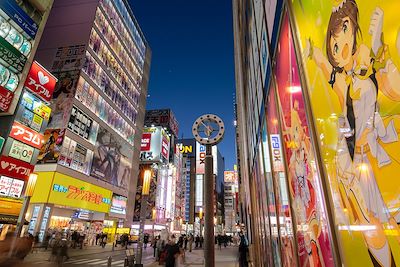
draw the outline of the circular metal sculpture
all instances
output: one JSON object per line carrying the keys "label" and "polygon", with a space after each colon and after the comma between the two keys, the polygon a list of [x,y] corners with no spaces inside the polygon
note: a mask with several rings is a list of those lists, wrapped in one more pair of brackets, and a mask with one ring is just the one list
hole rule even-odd
{"label": "circular metal sculpture", "polygon": [[217,116],[213,114],[206,114],[199,117],[194,123],[192,128],[192,132],[195,138],[200,144],[207,145],[216,145],[221,141],[224,136],[225,128],[222,119]]}

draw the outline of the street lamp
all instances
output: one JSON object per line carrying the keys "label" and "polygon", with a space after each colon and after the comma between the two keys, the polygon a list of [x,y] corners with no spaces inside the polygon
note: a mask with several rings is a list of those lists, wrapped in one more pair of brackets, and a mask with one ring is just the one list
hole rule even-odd
{"label": "street lamp", "polygon": [[30,201],[30,199],[33,195],[33,194],[36,184],[38,176],[36,173],[31,173],[29,176],[28,182],[25,191],[23,205],[20,212],[17,223],[16,231],[16,235],[19,236],[21,235],[22,227],[24,223],[25,219],[26,212],[27,212]]}
{"label": "street lamp", "polygon": [[201,207],[199,212],[200,224],[200,238],[202,235],[202,226],[203,212],[203,208]]}
{"label": "street lamp", "polygon": [[144,229],[146,218],[148,195],[149,195],[152,172],[149,168],[144,171],[143,178],[142,195],[141,202],[140,219],[139,234],[139,238],[137,248],[137,260],[135,266],[143,266],[142,262],[141,264],[142,259],[142,255],[144,238]]}

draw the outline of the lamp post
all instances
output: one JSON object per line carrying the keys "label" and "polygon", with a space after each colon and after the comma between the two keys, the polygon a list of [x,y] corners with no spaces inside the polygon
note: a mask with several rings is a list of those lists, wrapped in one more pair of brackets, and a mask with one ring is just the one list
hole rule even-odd
{"label": "lamp post", "polygon": [[16,235],[18,238],[21,234],[22,228],[24,224],[25,220],[25,216],[29,206],[30,200],[33,194],[35,187],[38,175],[35,173],[31,173],[29,176],[28,182],[26,187],[24,196],[23,205],[19,214],[19,215],[16,228]]}
{"label": "lamp post", "polygon": [[204,187],[204,205],[205,211],[204,230],[204,259],[205,267],[215,267],[214,234],[213,220],[214,208],[214,186],[215,184],[213,172],[213,165],[212,146],[215,145],[221,141],[224,135],[225,130],[223,121],[217,116],[213,114],[206,114],[199,117],[194,123],[192,127],[192,132],[196,140],[201,144],[206,146],[205,166]]}
{"label": "lamp post", "polygon": [[144,238],[144,229],[146,218],[148,196],[149,194],[152,171],[148,169],[144,171],[143,179],[142,194],[141,205],[140,216],[139,237],[137,248],[137,260],[135,266],[143,266],[142,262],[141,264],[142,259],[142,255]]}
{"label": "lamp post", "polygon": [[202,227],[203,213],[203,208],[200,208],[199,214],[200,222],[200,238],[202,235]]}

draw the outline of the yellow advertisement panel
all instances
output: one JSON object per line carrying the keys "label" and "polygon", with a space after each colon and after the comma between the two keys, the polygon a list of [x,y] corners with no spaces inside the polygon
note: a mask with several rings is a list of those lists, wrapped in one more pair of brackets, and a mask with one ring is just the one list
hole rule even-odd
{"label": "yellow advertisement panel", "polygon": [[400,167],[400,144],[399,140],[400,124],[400,74],[398,70],[400,63],[400,24],[398,12],[400,6],[398,0],[372,0],[368,1],[352,0],[318,1],[308,0],[292,0],[291,4],[297,29],[297,35],[307,83],[318,139],[334,205],[335,224],[338,235],[342,259],[345,266],[400,266],[400,234],[398,224],[400,220],[400,179],[398,179]]}
{"label": "yellow advertisement panel", "polygon": [[4,198],[0,198],[0,214],[5,215],[11,215],[18,216],[22,207],[22,200],[18,199]]}
{"label": "yellow advertisement panel", "polygon": [[[49,203],[66,206],[107,213],[109,211],[112,195],[112,191],[103,188],[57,172],[55,172],[52,183],[46,183],[51,186],[36,187],[34,193],[33,202],[38,202],[35,200],[41,200]],[[42,176],[50,179],[52,177],[52,173],[49,172]],[[48,196],[48,200],[41,199],[39,196]]]}

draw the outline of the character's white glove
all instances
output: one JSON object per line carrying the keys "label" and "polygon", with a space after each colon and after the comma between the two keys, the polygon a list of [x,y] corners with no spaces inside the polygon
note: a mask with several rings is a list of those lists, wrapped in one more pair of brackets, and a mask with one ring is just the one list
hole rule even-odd
{"label": "character's white glove", "polygon": [[303,58],[306,59],[311,57],[312,55],[312,44],[310,39],[308,37],[306,40],[305,47],[303,51]]}
{"label": "character's white glove", "polygon": [[369,29],[369,33],[372,37],[372,50],[376,56],[379,49],[382,45],[381,36],[382,35],[383,21],[384,13],[382,9],[378,7],[377,6],[372,14]]}

